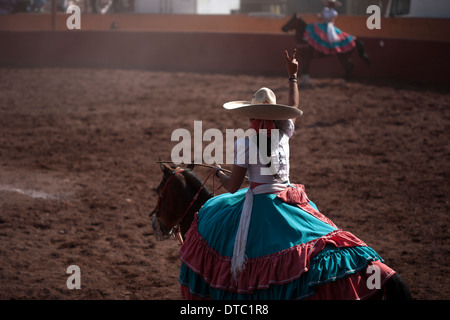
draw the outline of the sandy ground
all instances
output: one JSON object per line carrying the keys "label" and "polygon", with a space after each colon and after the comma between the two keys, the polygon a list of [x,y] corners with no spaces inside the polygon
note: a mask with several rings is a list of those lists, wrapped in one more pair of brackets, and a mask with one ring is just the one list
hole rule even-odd
{"label": "sandy ground", "polygon": [[[204,129],[246,128],[247,122],[224,113],[221,107],[223,102],[248,98],[262,86],[273,88],[280,102],[287,103],[287,78],[153,72],[140,70],[64,69],[0,69],[0,299],[179,299],[179,243],[174,239],[156,242],[148,215],[156,204],[155,188],[161,177],[160,167],[155,162],[159,156],[170,160],[170,151],[176,143],[170,141],[172,131],[179,127],[193,130],[193,120],[202,120]],[[372,246],[407,282],[415,299],[450,299],[449,226],[449,166],[450,92],[441,87],[385,81],[355,81],[343,84],[336,79],[314,79],[314,88],[301,90],[301,107],[304,112],[291,141],[291,182],[305,184],[309,196],[340,228],[349,230]],[[68,290],[66,268],[75,264],[81,268],[81,290]],[[201,167],[196,173],[202,178],[209,172]]]}

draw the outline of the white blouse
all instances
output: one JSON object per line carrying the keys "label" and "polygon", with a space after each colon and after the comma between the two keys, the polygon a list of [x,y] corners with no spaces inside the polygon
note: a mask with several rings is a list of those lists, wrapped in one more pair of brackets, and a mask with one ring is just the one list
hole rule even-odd
{"label": "white blouse", "polygon": [[[265,155],[264,151],[261,152],[261,157],[257,155],[259,154],[256,144],[256,136],[238,138],[235,143],[235,150],[234,164],[247,168],[247,174],[251,182],[262,183],[270,183],[289,182],[289,157],[290,153],[289,148],[289,138],[293,135],[295,127],[292,120],[277,120],[275,123],[276,128],[279,129],[278,144],[275,148],[272,145],[271,162],[270,169],[268,164],[269,160]],[[262,157],[264,163],[260,162]],[[274,176],[275,173],[278,177]]]}
{"label": "white blouse", "polygon": [[322,13],[322,17],[324,21],[328,23],[333,21],[338,15],[337,11],[333,9],[328,7],[324,7]]}

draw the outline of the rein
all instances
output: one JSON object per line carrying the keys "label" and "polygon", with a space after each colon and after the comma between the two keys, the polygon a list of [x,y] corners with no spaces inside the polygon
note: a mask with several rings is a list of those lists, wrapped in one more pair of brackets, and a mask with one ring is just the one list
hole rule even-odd
{"label": "rein", "polygon": [[[189,211],[192,206],[198,198],[198,196],[203,189],[207,181],[214,172],[215,171],[211,171],[193,198],[191,202],[183,214],[178,220],[175,226],[170,229],[160,222],[159,214],[161,207],[161,201],[165,199],[172,183],[174,176],[178,173],[185,171],[185,169],[179,169],[175,171],[172,171],[171,175],[164,185],[162,192],[160,192],[157,204],[154,210],[149,216],[156,214],[157,220],[156,236],[158,241],[165,231],[167,234],[177,238],[181,245],[184,241],[181,232],[181,224],[186,215]],[[170,194],[171,199],[169,212],[173,210],[173,197],[171,192]],[[213,197],[214,195],[214,179],[213,175]],[[162,230],[161,226],[165,228],[165,230]]]}

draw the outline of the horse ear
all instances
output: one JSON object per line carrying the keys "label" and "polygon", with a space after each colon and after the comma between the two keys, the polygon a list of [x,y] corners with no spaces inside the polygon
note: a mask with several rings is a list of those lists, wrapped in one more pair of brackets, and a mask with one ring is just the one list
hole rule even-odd
{"label": "horse ear", "polygon": [[188,170],[189,168],[192,172],[194,170],[195,164],[193,163],[189,164],[187,166]]}
{"label": "horse ear", "polygon": [[164,168],[163,163],[161,159],[161,156],[158,156],[158,162],[160,163],[160,167],[163,172],[164,172]]}
{"label": "horse ear", "polygon": [[167,163],[164,162],[160,164],[161,169],[164,174],[171,173],[172,173],[173,170],[172,169]]}
{"label": "horse ear", "polygon": [[160,165],[161,170],[164,171],[163,163],[161,157],[162,156],[158,156],[158,161]]}

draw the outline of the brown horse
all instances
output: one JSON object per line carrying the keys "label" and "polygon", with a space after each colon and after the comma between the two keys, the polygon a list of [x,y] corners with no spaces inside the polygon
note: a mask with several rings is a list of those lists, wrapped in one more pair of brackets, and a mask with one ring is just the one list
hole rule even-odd
{"label": "brown horse", "polygon": [[[306,85],[309,85],[309,71],[311,60],[314,58],[325,57],[326,55],[318,51],[308,43],[304,37],[304,34],[307,24],[300,16],[301,15],[294,14],[290,20],[281,28],[285,33],[295,29],[295,39],[297,46],[297,50],[299,51],[301,59],[301,72]],[[353,49],[344,53],[338,53],[337,56],[345,71],[344,79],[349,81],[354,66],[351,57],[355,49],[354,47]],[[357,37],[355,40],[356,48],[360,57],[370,66],[370,61],[363,44]]]}
{"label": "brown horse", "polygon": [[[194,166],[190,164],[187,168],[177,167],[172,167],[162,162],[161,167],[163,174],[162,180],[156,190],[159,196],[157,204],[155,208],[151,214],[153,227],[156,236],[158,240],[169,235],[177,236],[181,243],[193,220],[195,214],[207,200],[213,197],[213,194],[205,187],[205,183],[208,178],[202,182],[192,170]],[[396,272],[384,285],[371,299],[378,300],[384,299],[389,300],[408,300],[412,298],[408,288]]]}
{"label": "brown horse", "polygon": [[150,216],[152,216],[152,223],[157,239],[159,240],[170,235],[178,238],[182,244],[183,239],[193,220],[194,215],[207,200],[213,196],[204,183],[202,183],[192,170],[195,165],[190,165],[185,168],[177,167],[173,168],[165,163],[160,163],[163,174],[163,178],[156,190],[159,196],[157,204]]}

